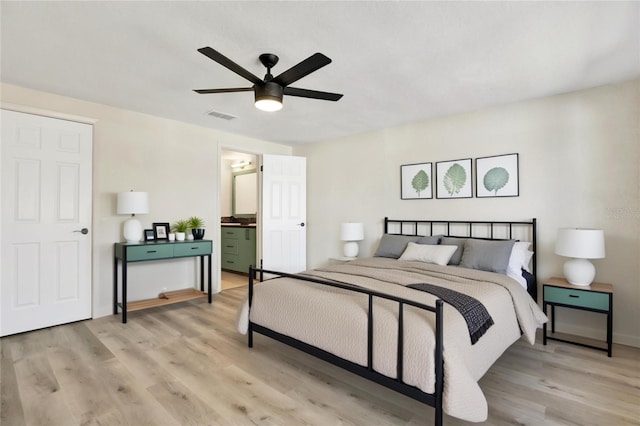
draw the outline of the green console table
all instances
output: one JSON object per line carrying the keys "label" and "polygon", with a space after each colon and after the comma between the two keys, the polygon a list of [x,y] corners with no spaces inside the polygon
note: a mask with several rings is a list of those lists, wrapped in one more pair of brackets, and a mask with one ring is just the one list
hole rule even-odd
{"label": "green console table", "polygon": [[[200,298],[208,297],[208,303],[212,303],[212,240],[197,240],[195,241],[173,242],[163,241],[128,243],[114,243],[114,252],[113,314],[117,315],[119,306],[122,311],[122,322],[127,323],[127,312]],[[200,291],[192,288],[163,293],[159,298],[131,302],[127,302],[127,267],[129,263],[183,258],[187,257],[200,257]],[[122,302],[118,302],[118,261],[122,262]],[[205,274],[204,270],[205,258],[208,266],[208,289],[206,294],[204,290]]]}

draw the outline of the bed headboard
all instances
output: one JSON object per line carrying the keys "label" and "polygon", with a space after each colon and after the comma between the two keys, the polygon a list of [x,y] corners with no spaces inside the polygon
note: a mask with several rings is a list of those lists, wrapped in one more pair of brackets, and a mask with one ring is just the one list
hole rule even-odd
{"label": "bed headboard", "polygon": [[384,233],[387,234],[428,236],[437,235],[495,240],[506,240],[517,239],[523,241],[531,241],[533,254],[531,262],[533,281],[528,290],[533,299],[537,301],[537,265],[536,261],[537,251],[536,241],[537,237],[537,226],[535,217],[529,221],[473,221],[451,220],[397,220],[384,217]]}

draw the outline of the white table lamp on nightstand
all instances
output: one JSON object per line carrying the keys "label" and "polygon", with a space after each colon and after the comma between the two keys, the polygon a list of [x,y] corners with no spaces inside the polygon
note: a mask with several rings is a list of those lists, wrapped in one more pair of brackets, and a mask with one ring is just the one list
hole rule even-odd
{"label": "white table lamp on nightstand", "polygon": [[597,229],[573,228],[559,228],[556,242],[555,253],[559,255],[572,258],[564,263],[563,271],[565,277],[570,284],[583,286],[587,286],[591,284],[595,277],[595,266],[587,259],[597,259],[605,257],[605,247],[603,230]]}
{"label": "white table lamp on nightstand", "polygon": [[148,192],[137,192],[132,191],[128,192],[122,192],[117,194],[117,214],[131,214],[131,218],[125,221],[123,234],[126,241],[129,242],[140,242],[143,236],[143,230],[141,222],[135,218],[135,214],[145,214],[149,213]]}
{"label": "white table lamp on nightstand", "polygon": [[357,257],[359,251],[359,247],[358,242],[364,239],[363,223],[347,222],[349,223],[341,223],[341,240],[345,241],[343,253],[345,257],[352,258]]}

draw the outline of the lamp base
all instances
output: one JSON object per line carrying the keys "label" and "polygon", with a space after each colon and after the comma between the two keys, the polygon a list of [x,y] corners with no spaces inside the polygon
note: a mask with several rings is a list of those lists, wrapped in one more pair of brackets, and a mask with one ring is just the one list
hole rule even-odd
{"label": "lamp base", "polygon": [[140,242],[142,238],[143,234],[143,230],[142,225],[140,221],[134,217],[133,217],[125,221],[123,235],[127,243],[128,242]]}
{"label": "lamp base", "polygon": [[359,248],[359,244],[355,241],[349,241],[344,243],[343,253],[345,257],[354,258],[358,256]]}
{"label": "lamp base", "polygon": [[563,271],[564,275],[568,282],[573,285],[584,286],[589,286],[593,281],[595,277],[595,267],[588,259],[573,258],[564,262]]}

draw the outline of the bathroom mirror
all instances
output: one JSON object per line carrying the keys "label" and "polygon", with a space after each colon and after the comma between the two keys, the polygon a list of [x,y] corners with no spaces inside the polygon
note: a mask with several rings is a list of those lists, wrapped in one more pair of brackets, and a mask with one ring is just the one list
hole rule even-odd
{"label": "bathroom mirror", "polygon": [[232,187],[233,216],[238,217],[257,216],[257,174],[255,169],[247,171],[235,172],[232,175],[233,182]]}

